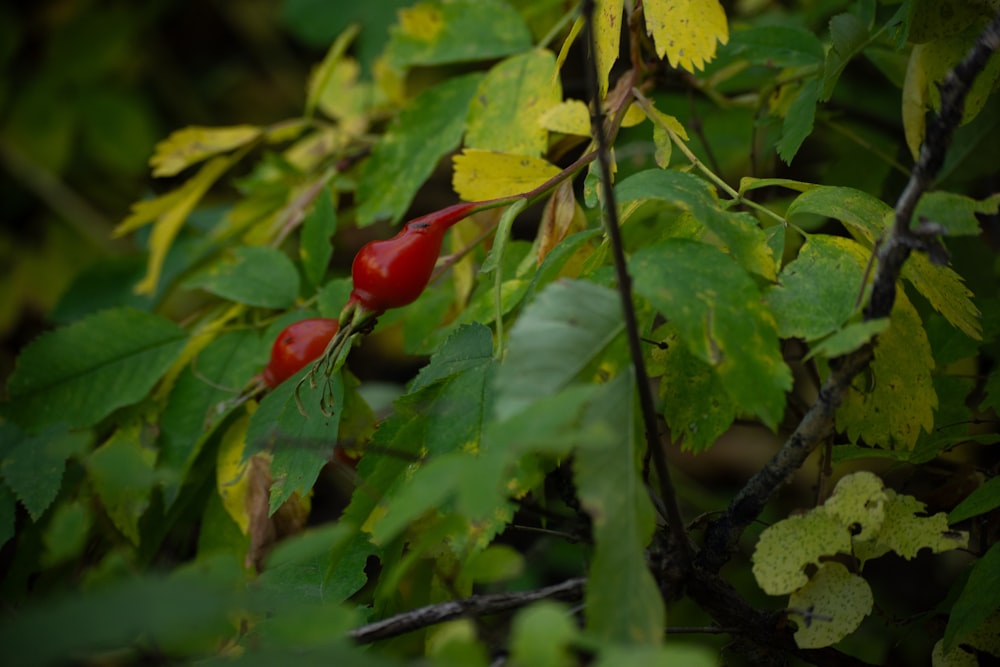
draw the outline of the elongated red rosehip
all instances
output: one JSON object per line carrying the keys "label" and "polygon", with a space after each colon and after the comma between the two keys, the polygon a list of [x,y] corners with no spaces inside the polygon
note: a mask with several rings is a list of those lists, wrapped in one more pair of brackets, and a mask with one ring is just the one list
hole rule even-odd
{"label": "elongated red rosehip", "polygon": [[276,387],[322,354],[330,341],[339,329],[339,324],[337,320],[326,318],[312,318],[296,322],[283,329],[273,342],[270,360],[262,374],[265,383],[271,388]]}
{"label": "elongated red rosehip", "polygon": [[389,239],[372,241],[358,251],[352,266],[353,289],[349,301],[357,304],[367,311],[377,313],[410,304],[418,298],[428,284],[440,251],[445,231],[458,221],[468,216],[479,203],[461,203],[409,221],[397,235]]}

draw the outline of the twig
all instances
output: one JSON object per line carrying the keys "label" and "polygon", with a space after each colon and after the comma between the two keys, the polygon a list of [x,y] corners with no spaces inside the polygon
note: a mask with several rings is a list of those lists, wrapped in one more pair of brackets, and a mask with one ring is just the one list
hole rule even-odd
{"label": "twig", "polygon": [[685,573],[689,568],[692,559],[691,548],[660,439],[655,406],[644,361],[637,320],[632,299],[631,278],[627,269],[612,182],[609,148],[604,126],[598,87],[595,55],[596,43],[593,27],[594,0],[583,0],[582,11],[586,19],[587,44],[591,56],[586,71],[588,92],[593,104],[592,129],[597,145],[597,158],[600,169],[607,232],[612,251],[622,306],[631,360],[634,368],[644,426],[647,449],[651,454],[659,482],[659,491],[681,568]]}
{"label": "twig", "polygon": [[586,579],[579,577],[554,585],[531,591],[482,595],[425,606],[351,630],[348,636],[356,642],[363,644],[395,636],[465,616],[478,617],[515,610],[544,599],[553,599],[565,601],[575,601],[582,598]]}
{"label": "twig", "polygon": [[[943,250],[933,237],[934,229],[911,228],[911,222],[917,202],[929,186],[942,165],[954,130],[961,118],[967,92],[992,53],[1000,47],[1000,13],[982,33],[971,51],[945,78],[941,85],[941,111],[930,125],[917,162],[912,169],[909,181],[896,204],[894,223],[876,250],[877,267],[871,296],[864,312],[865,320],[889,317],[896,297],[896,284],[906,260],[914,249],[937,254]],[[716,573],[729,558],[741,533],[760,513],[770,498],[804,462],[811,452],[834,431],[835,413],[848,392],[851,380],[868,366],[874,355],[874,341],[857,350],[831,361],[831,375],[824,384],[815,403],[810,408],[792,435],[770,461],[749,480],[718,519],[707,527],[703,548],[697,559],[697,566]]]}

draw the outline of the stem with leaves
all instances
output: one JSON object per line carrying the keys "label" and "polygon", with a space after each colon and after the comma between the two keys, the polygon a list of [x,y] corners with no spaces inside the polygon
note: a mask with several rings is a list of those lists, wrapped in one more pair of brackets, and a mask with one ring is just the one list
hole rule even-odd
{"label": "stem with leaves", "polygon": [[[642,346],[632,297],[631,278],[628,272],[620,230],[612,181],[609,149],[601,109],[595,58],[590,57],[586,69],[589,96],[592,101],[592,130],[598,147],[597,158],[601,173],[601,199],[604,206],[606,229],[612,251],[625,322],[626,335],[636,379],[645,434],[647,450],[651,455],[659,483],[659,491],[672,539],[682,570],[687,571],[692,558],[691,549],[660,438],[656,411],[642,352]],[[591,54],[596,53],[596,41],[593,28],[594,0],[583,0],[582,11],[586,21],[587,46]],[[634,94],[640,94],[633,88]]]}
{"label": "stem with leaves", "polygon": [[[942,165],[954,131],[962,117],[966,94],[991,55],[1000,48],[1000,13],[984,30],[967,56],[948,73],[941,85],[941,110],[930,124],[917,162],[910,172],[910,178],[896,204],[893,224],[874,251],[877,265],[870,301],[863,311],[865,320],[889,317],[895,300],[898,280],[905,262],[913,250],[928,252],[932,259],[940,259],[945,251],[935,237],[941,232],[936,225],[922,223],[912,228],[911,221],[918,201],[931,184]],[[729,559],[743,530],[757,518],[770,498],[805,461],[815,448],[833,433],[836,411],[846,396],[853,378],[865,369],[874,357],[874,340],[859,349],[830,362],[831,373],[820,390],[819,396],[793,433],[767,464],[751,478],[718,519],[707,528],[703,547],[697,558],[697,565],[709,572],[717,572]]]}

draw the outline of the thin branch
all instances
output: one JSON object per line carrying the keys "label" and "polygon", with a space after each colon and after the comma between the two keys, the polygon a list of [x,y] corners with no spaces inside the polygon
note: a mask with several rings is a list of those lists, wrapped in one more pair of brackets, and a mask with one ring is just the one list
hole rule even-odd
{"label": "thin branch", "polygon": [[594,0],[582,0],[582,11],[586,21],[587,44],[590,56],[586,72],[588,94],[593,103],[592,129],[597,145],[597,159],[601,171],[602,197],[605,210],[606,227],[614,261],[632,364],[635,372],[645,433],[647,449],[651,454],[659,481],[659,490],[681,569],[685,572],[689,569],[692,557],[690,545],[661,442],[654,402],[644,361],[636,314],[632,299],[631,278],[628,272],[621,235],[612,181],[609,150],[601,109],[596,67],[596,41],[593,28]]}
{"label": "thin branch", "polygon": [[552,599],[570,602],[582,599],[586,579],[579,577],[554,585],[531,591],[482,595],[430,605],[409,611],[351,630],[348,636],[356,642],[363,644],[403,634],[436,624],[467,616],[478,617],[516,610],[541,600]]}
{"label": "thin branch", "polygon": [[[903,265],[913,250],[929,251],[934,259],[944,251],[933,236],[941,230],[911,227],[911,220],[918,201],[930,185],[943,163],[954,130],[961,118],[967,92],[993,52],[1000,48],[1000,13],[983,32],[970,52],[945,78],[941,85],[941,111],[930,125],[917,162],[912,169],[910,179],[896,205],[894,223],[876,250],[877,267],[870,300],[863,313],[866,320],[888,317],[895,301],[896,287]],[[867,367],[874,355],[874,341],[853,352],[830,361],[831,374],[820,390],[818,399],[810,408],[792,435],[770,461],[750,479],[719,518],[708,526],[696,564],[708,572],[717,572],[728,560],[742,532],[760,513],[770,498],[804,462],[816,447],[834,432],[835,412],[846,396],[852,379]]]}

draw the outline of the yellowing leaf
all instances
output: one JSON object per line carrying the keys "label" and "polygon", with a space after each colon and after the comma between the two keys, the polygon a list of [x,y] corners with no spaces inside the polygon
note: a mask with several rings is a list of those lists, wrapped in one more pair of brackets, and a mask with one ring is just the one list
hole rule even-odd
{"label": "yellowing leaf", "polygon": [[566,100],[551,107],[540,115],[539,122],[543,127],[553,132],[582,136],[589,136],[591,131],[590,113],[586,104],[579,100]]}
{"label": "yellowing leaf", "polygon": [[262,128],[250,125],[227,127],[204,127],[192,126],[176,131],[157,145],[154,155],[150,160],[154,176],[173,176],[189,166],[215,155],[241,147],[255,140],[262,135]]}
{"label": "yellowing leaf", "polygon": [[494,66],[480,83],[476,94],[472,99],[466,124],[465,146],[472,148],[534,156],[542,155],[547,148],[548,134],[539,122],[541,114],[561,99],[562,93],[557,74],[554,55],[548,50],[536,49],[509,57]]}
{"label": "yellowing leaf", "polygon": [[658,56],[662,58],[666,55],[671,66],[683,68],[693,73],[701,69],[716,56],[716,41],[727,44],[729,37],[726,15],[718,0],[645,0],[643,4],[647,31],[653,38]]}
{"label": "yellowing leaf", "polygon": [[453,158],[454,169],[453,186],[456,193],[465,201],[478,201],[525,193],[539,186],[560,172],[559,168],[543,159],[525,156],[470,149],[465,149],[462,154]]}
{"label": "yellowing leaf", "polygon": [[871,612],[873,605],[872,591],[864,579],[850,572],[841,563],[829,562],[822,565],[807,585],[790,596],[788,608],[802,611],[802,617],[793,617],[799,626],[795,634],[796,643],[801,648],[819,648],[829,646],[839,641],[858,628],[862,620]]}
{"label": "yellowing leaf", "polygon": [[653,137],[655,148],[654,158],[658,166],[665,169],[669,166],[670,158],[672,151],[673,140],[671,133],[686,142],[689,138],[684,127],[676,117],[663,113],[650,105],[642,109],[653,123]]}
{"label": "yellowing leaf", "polygon": [[905,76],[902,94],[902,121],[907,145],[914,160],[917,160],[926,129],[926,120],[925,116],[929,103],[927,84],[927,75],[924,67],[923,56],[924,46],[919,44],[912,47]]}
{"label": "yellowing leaf", "polygon": [[420,3],[410,8],[400,8],[397,13],[399,29],[401,33],[413,38],[428,42],[432,42],[443,27],[444,23],[441,9],[430,3]]}
{"label": "yellowing leaf", "polygon": [[224,507],[228,513],[240,528],[243,534],[247,534],[249,527],[249,518],[247,502],[248,486],[247,472],[249,461],[243,459],[247,431],[250,415],[244,414],[234,421],[221,438],[217,458],[216,486]]}
{"label": "yellowing leaf", "polygon": [[924,253],[914,253],[903,267],[902,277],[907,280],[927,299],[931,306],[947,319],[950,323],[974,340],[982,340],[981,314],[971,299],[972,293],[966,286],[961,276],[950,267],[934,265]]}
{"label": "yellowing leaf", "polygon": [[824,504],[824,510],[836,518],[844,525],[850,528],[855,540],[865,540],[877,535],[883,524],[885,517],[885,505],[888,498],[885,492],[882,480],[871,472],[863,471],[846,476],[839,481],[832,495]]}
{"label": "yellowing leaf", "polygon": [[848,528],[832,515],[824,512],[812,512],[801,516],[794,516],[774,524],[762,532],[752,557],[753,565],[752,571],[760,588],[770,595],[788,594],[805,586],[809,580],[805,573],[806,565],[818,565],[821,556],[830,556],[840,553],[851,554],[851,538]]}
{"label": "yellowing leaf", "polygon": [[928,339],[919,315],[901,289],[892,313],[890,326],[879,338],[871,368],[871,380],[866,387],[853,386],[837,414],[837,426],[839,430],[845,430],[853,443],[862,438],[871,445],[889,449],[913,449],[922,428],[929,432],[933,427],[933,413],[939,404],[930,373],[935,365]]}
{"label": "yellowing leaf", "polygon": [[913,559],[921,549],[927,548],[936,553],[968,546],[968,532],[950,530],[946,513],[940,512],[931,516],[919,516],[925,514],[925,505],[912,496],[898,494],[887,488],[886,493],[888,501],[885,507],[885,520],[877,539],[892,550],[907,559]]}
{"label": "yellowing leaf", "polygon": [[237,156],[215,158],[203,165],[197,174],[174,191],[149,202],[141,202],[133,207],[133,213],[114,230],[114,236],[121,236],[138,228],[155,219],[154,227],[149,240],[149,260],[145,277],[135,287],[135,292],[141,294],[155,294],[166,255],[173,241],[191,212],[210,187],[238,158]]}
{"label": "yellowing leaf", "polygon": [[623,0],[596,0],[593,21],[593,25],[596,53],[595,57],[597,70],[599,94],[602,101],[607,92],[609,73],[619,55],[623,10]]}

